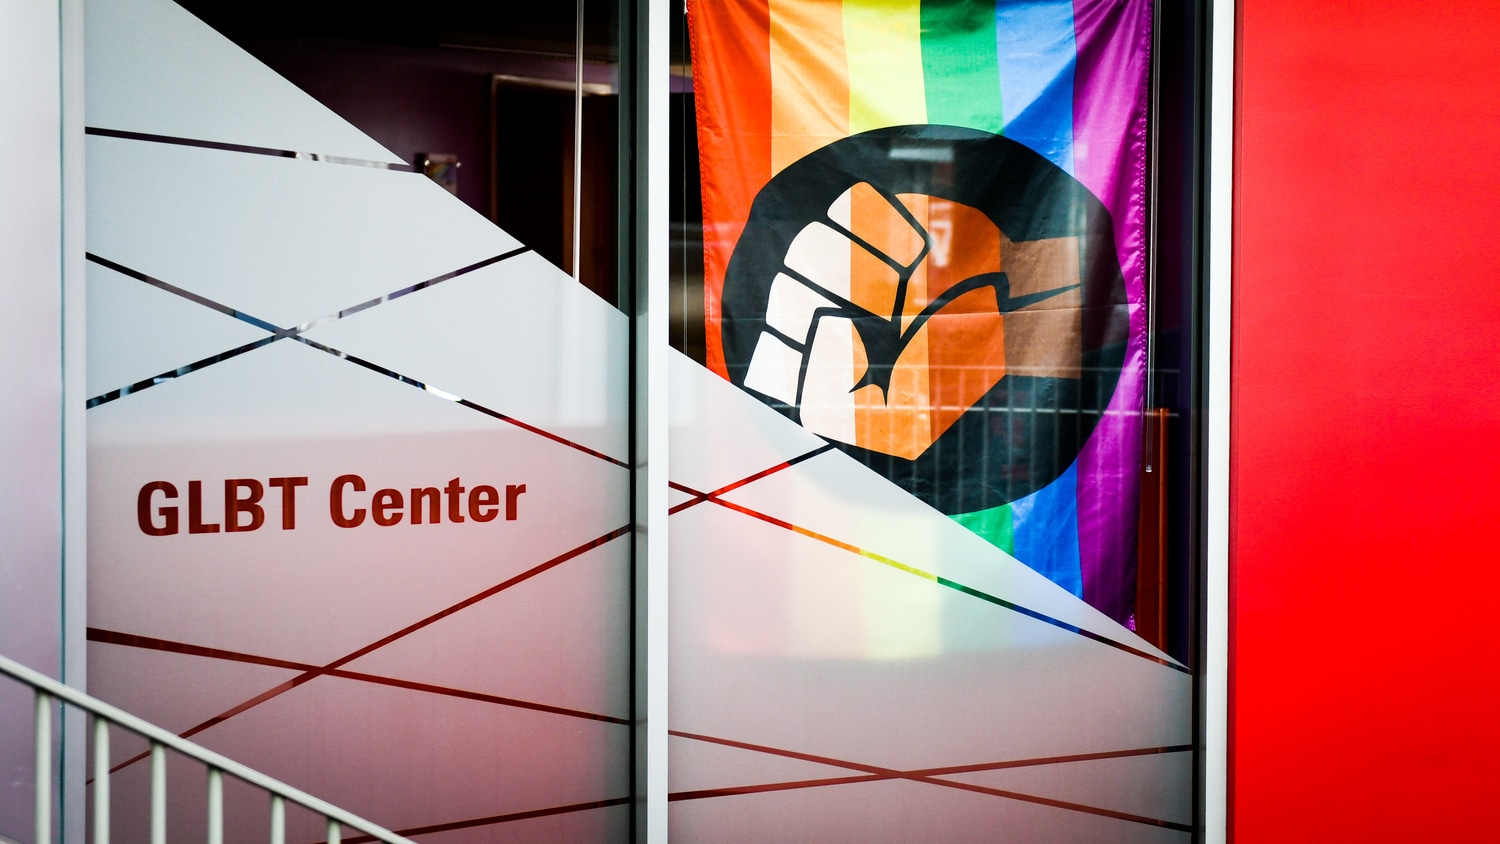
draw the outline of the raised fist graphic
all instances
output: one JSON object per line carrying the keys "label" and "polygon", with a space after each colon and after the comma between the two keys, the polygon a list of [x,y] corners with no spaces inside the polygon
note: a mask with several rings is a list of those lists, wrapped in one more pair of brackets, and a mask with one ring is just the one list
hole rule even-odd
{"label": "raised fist graphic", "polygon": [[1071,177],[1027,148],[995,135],[950,127],[924,126],[880,130],[835,142],[790,166],[762,190],[728,268],[724,296],[723,341],[733,381],[945,512],[960,513],[1000,505],[1040,488],[1066,469],[1097,422],[1118,377],[1128,319],[1108,217],[1100,203]]}

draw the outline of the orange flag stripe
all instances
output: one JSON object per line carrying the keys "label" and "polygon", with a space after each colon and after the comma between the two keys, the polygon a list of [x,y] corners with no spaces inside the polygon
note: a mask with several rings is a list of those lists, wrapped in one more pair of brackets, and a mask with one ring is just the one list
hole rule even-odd
{"label": "orange flag stripe", "polygon": [[[722,316],[722,288],[732,250],[741,233],[756,194],[772,175],[772,110],[770,48],[770,12],[765,0],[693,0],[689,8],[694,77],[707,89],[736,91],[735,99],[695,96],[701,160],[706,173],[711,169],[719,176],[706,184],[703,197],[705,265],[705,305],[708,324],[717,326]],[[728,378],[720,333],[711,329],[707,334],[707,363],[711,369]],[[736,32],[735,39],[702,37],[704,32]],[[733,79],[720,77],[733,68]]]}

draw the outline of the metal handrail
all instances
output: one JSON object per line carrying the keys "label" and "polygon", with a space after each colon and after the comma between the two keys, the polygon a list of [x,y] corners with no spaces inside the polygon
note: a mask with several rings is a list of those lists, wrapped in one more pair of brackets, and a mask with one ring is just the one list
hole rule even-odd
{"label": "metal handrail", "polygon": [[285,803],[289,801],[320,815],[326,820],[327,844],[339,844],[344,826],[389,844],[415,844],[411,840],[150,723],[0,655],[0,673],[31,687],[35,693],[35,766],[36,800],[35,844],[48,844],[51,840],[51,814],[52,709],[55,701],[71,705],[94,715],[93,782],[95,791],[93,844],[109,844],[109,728],[111,724],[141,736],[150,742],[150,841],[154,844],[166,843],[166,749],[170,749],[204,764],[208,769],[208,844],[223,844],[223,777],[225,773],[270,794],[270,844],[285,844]]}

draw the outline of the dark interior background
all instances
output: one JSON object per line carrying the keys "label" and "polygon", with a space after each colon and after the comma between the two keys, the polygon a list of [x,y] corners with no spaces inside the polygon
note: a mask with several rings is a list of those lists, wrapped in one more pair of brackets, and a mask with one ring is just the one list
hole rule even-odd
{"label": "dark interior background", "polygon": [[1168,410],[1166,468],[1167,490],[1167,544],[1166,565],[1167,607],[1166,651],[1189,666],[1194,665],[1198,600],[1200,453],[1202,318],[1203,146],[1206,93],[1203,75],[1203,33],[1208,21],[1202,0],[1158,0],[1155,127],[1157,148],[1154,181],[1156,189],[1155,241],[1156,327],[1152,372],[1154,405]]}
{"label": "dark interior background", "polygon": [[[423,153],[453,154],[459,158],[457,196],[568,273],[572,271],[575,6],[571,3],[478,4],[448,0],[401,6],[330,0],[250,2],[243,0],[184,0],[181,5],[405,160],[416,164]],[[588,0],[584,14],[584,97],[580,281],[611,303],[618,303],[616,215],[618,120],[617,8],[612,1]]]}

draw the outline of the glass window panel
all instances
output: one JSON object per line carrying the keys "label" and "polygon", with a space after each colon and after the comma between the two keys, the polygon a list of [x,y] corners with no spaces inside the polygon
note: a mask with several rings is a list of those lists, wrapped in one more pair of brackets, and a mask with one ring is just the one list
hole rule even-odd
{"label": "glass window panel", "polygon": [[[1192,297],[1192,210],[1177,205],[1160,227],[1156,183],[1191,190],[1190,112],[1175,103],[1161,131],[1149,0],[1066,3],[741,1],[692,3],[674,31],[672,208],[673,378],[671,576],[671,830],[689,840],[1187,840],[1194,824],[1190,636],[1192,474],[1172,461],[1191,455]],[[1191,86],[1191,43],[1178,12],[1170,23],[1168,96],[1181,98]],[[1170,133],[1182,158],[1153,170],[1158,131]]]}
{"label": "glass window panel", "polygon": [[[574,8],[430,7],[393,19],[345,5],[101,0],[87,6],[89,326],[89,689],[104,699],[389,828],[432,840],[628,840],[630,775],[629,320],[619,309],[617,11],[602,1],[586,8],[579,52]],[[146,831],[144,748],[122,738],[115,745],[115,835],[133,841]],[[202,834],[202,771],[172,763],[171,838]],[[264,796],[233,786],[225,792],[229,840],[259,840],[267,833]],[[292,812],[288,836],[317,841],[321,821]]]}

